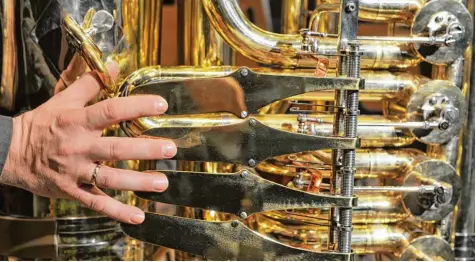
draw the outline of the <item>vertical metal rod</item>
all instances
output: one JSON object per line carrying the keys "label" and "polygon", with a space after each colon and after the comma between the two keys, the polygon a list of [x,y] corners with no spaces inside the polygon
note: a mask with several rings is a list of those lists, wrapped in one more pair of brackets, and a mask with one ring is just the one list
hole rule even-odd
{"label": "vertical metal rod", "polygon": [[[357,137],[357,120],[359,112],[359,91],[347,91],[346,104],[346,113],[344,121],[344,136],[347,137],[353,138]],[[355,168],[355,158],[356,152],[354,148],[349,150],[343,150],[342,172],[341,195],[344,196],[349,197],[353,195]],[[339,251],[344,252],[351,252],[352,215],[352,208],[341,208],[339,211],[340,226]],[[360,78],[360,56],[359,43],[356,41],[349,41],[348,75],[350,78]]]}
{"label": "vertical metal rod", "polygon": [[[338,53],[347,55],[341,55],[338,66],[338,74],[359,77],[360,75],[360,66],[359,45],[353,41],[357,38],[359,0],[341,0],[340,11]],[[355,137],[357,133],[358,95],[358,91],[350,91],[342,92],[336,91],[336,105],[346,108],[345,115],[342,110],[336,113],[334,124],[334,135],[341,135],[343,129],[344,133],[343,135],[347,137]],[[353,192],[355,157],[355,150],[342,150],[344,151],[333,150],[333,176],[332,183],[338,183],[339,173],[340,175],[341,184],[340,191],[341,196],[352,196]],[[352,208],[340,208],[334,210],[334,215],[331,211],[331,221],[338,218],[337,238],[338,248],[339,252],[349,253],[352,252],[351,246],[352,224]],[[349,57],[348,46],[351,42],[352,54]],[[331,234],[337,230],[331,226]],[[336,188],[338,184],[333,184]],[[339,162],[342,158],[342,163]],[[330,239],[329,244],[332,244]]]}

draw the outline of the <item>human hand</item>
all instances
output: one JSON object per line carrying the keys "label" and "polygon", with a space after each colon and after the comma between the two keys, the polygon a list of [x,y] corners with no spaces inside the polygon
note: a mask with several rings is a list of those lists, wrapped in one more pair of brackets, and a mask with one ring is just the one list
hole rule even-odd
{"label": "human hand", "polygon": [[[144,212],[138,208],[124,204],[106,195],[97,187],[121,190],[146,191],[164,191],[168,185],[167,177],[158,173],[153,174],[117,169],[105,166],[96,169],[98,161],[136,160],[149,160],[171,158],[176,154],[177,149],[172,141],[146,138],[101,137],[103,129],[121,121],[140,117],[160,115],[167,110],[167,102],[159,96],[147,95],[108,99],[90,106],[85,106],[98,95],[102,87],[92,71],[85,74],[65,90],[54,96],[48,101],[34,110],[14,118],[11,144],[2,175],[0,177],[0,183],[22,188],[42,196],[53,198],[64,198],[78,200],[87,207],[122,222],[138,224],[144,221]],[[117,75],[118,64],[111,64],[107,66],[112,75]],[[95,183],[98,187],[91,184],[94,171],[98,171]]]}

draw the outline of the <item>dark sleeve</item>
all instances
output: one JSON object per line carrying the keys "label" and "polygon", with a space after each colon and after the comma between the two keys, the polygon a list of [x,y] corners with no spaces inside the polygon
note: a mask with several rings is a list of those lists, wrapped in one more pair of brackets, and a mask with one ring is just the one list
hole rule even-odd
{"label": "dark sleeve", "polygon": [[3,171],[3,170],[9,150],[12,136],[13,120],[11,117],[1,116],[0,114],[0,176]]}

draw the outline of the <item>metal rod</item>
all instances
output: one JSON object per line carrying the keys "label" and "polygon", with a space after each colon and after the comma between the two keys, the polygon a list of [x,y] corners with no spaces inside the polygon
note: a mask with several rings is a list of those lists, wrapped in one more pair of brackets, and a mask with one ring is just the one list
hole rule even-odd
{"label": "metal rod", "polygon": [[359,123],[359,126],[367,126],[386,127],[409,128],[413,128],[430,129],[437,128],[440,126],[440,122],[433,121],[431,122],[427,121],[424,121],[420,122],[400,122],[380,123],[371,123],[373,122],[365,123],[366,122]]}
{"label": "metal rod", "polygon": [[436,186],[432,185],[423,185],[419,186],[364,186],[354,187],[354,192],[396,192],[403,193],[407,192],[422,193],[431,193],[435,192]]}
{"label": "metal rod", "polygon": [[384,36],[360,36],[356,38],[359,40],[380,41],[396,42],[403,43],[428,44],[431,45],[440,45],[445,44],[445,42],[446,38],[442,37],[420,37],[414,36],[406,37]]}

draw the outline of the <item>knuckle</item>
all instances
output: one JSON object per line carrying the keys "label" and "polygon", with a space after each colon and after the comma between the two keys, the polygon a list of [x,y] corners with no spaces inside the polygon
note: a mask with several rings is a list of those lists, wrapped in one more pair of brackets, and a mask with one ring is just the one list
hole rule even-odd
{"label": "knuckle", "polygon": [[103,169],[103,174],[99,173],[97,176],[97,181],[96,181],[99,186],[106,188],[110,188],[114,186],[114,177],[107,174],[106,174]]}
{"label": "knuckle", "polygon": [[110,160],[119,160],[120,152],[119,152],[120,150],[118,144],[113,142],[114,143],[110,143],[109,150],[109,156]]}
{"label": "knuckle", "polygon": [[71,117],[68,115],[61,113],[56,116],[56,125],[59,127],[69,127],[72,123]]}
{"label": "knuckle", "polygon": [[117,103],[114,103],[113,100],[110,100],[109,103],[105,103],[104,109],[104,115],[106,119],[112,120],[116,120],[120,119],[120,111],[118,105],[117,107]]}
{"label": "knuckle", "polygon": [[87,203],[87,206],[91,209],[96,211],[100,213],[104,213],[106,205],[105,207],[104,203],[100,199],[94,198]]}

